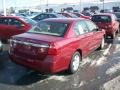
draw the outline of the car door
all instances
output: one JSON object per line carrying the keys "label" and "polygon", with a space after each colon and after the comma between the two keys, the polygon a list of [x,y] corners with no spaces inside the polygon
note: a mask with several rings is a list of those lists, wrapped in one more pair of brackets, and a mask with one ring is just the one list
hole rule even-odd
{"label": "car door", "polygon": [[8,18],[0,18],[0,38],[2,38],[2,39],[7,37],[6,34],[7,36],[7,32],[10,32],[7,30],[11,27],[8,26]]}
{"label": "car door", "polygon": [[104,34],[92,21],[86,21],[87,26],[89,29],[89,30],[92,34],[92,36],[93,42],[91,42],[92,44],[92,48],[93,50],[97,48],[98,48],[98,47],[100,44],[103,37],[103,33]]}
{"label": "car door", "polygon": [[20,21],[14,18],[10,18],[9,17],[8,22],[9,29],[7,31],[9,32],[6,32],[8,36],[8,37],[12,37],[11,36],[19,34],[25,32],[25,27],[26,25]]}
{"label": "car door", "polygon": [[82,51],[83,55],[85,55],[89,54],[89,53],[91,50],[92,45],[91,47],[92,37],[92,33],[89,33],[89,30],[85,22],[83,21],[78,21],[74,27],[74,31],[75,31],[79,44],[78,42],[80,50],[82,47]]}

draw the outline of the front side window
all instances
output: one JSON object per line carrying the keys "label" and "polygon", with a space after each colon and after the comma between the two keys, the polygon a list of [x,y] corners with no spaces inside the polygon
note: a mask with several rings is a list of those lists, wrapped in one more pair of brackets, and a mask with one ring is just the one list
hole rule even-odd
{"label": "front side window", "polygon": [[15,19],[9,19],[8,24],[10,25],[21,26],[23,24],[21,22]]}
{"label": "front side window", "polygon": [[28,33],[42,34],[50,35],[59,36],[64,36],[65,33],[69,25],[66,23],[56,22],[52,22],[48,21],[50,22],[42,21],[39,23],[38,24],[38,25],[31,27],[33,28],[29,30]]}

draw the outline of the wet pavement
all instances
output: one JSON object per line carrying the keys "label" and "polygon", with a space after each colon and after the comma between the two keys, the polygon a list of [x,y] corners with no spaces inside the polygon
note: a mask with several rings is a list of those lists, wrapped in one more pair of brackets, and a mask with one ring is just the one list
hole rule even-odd
{"label": "wet pavement", "polygon": [[[39,72],[34,71],[21,66],[14,64],[16,63],[11,62],[8,55],[7,49],[6,47],[4,51],[0,56],[0,90],[120,90],[119,86],[120,84],[120,42],[120,34],[114,41],[110,39],[107,39],[106,42],[105,49],[100,51],[97,50],[89,55],[88,57],[84,58],[81,64],[80,68],[78,72],[72,75],[70,75],[64,72],[61,72],[57,74],[52,75],[48,74],[49,75],[42,74]],[[119,81],[114,81],[117,79]]]}

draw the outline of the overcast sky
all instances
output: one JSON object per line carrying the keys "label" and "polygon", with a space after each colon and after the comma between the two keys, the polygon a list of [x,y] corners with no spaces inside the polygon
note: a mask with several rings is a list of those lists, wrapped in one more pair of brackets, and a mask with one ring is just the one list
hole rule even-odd
{"label": "overcast sky", "polygon": [[[9,7],[18,7],[22,6],[20,7],[27,6],[33,6],[42,4],[46,4],[47,2],[48,1],[48,4],[58,4],[71,3],[79,3],[80,1],[85,2],[96,2],[101,0],[7,0],[6,1],[6,6]],[[0,9],[4,8],[3,7],[3,0],[0,0]],[[104,0],[107,1],[120,1],[120,0]]]}

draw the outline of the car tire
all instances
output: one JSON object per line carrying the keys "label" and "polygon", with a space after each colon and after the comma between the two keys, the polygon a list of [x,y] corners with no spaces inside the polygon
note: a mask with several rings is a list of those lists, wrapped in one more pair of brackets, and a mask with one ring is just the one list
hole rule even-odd
{"label": "car tire", "polygon": [[1,40],[0,43],[0,54],[3,50],[3,45]]}
{"label": "car tire", "polygon": [[114,31],[112,35],[111,34],[111,39],[114,39],[116,35],[116,33]]}
{"label": "car tire", "polygon": [[81,60],[81,56],[79,52],[75,52],[72,57],[71,60],[68,71],[69,74],[73,74],[78,71],[80,64]]}
{"label": "car tire", "polygon": [[99,48],[97,49],[100,50],[104,49],[105,43],[105,38],[103,37]]}

